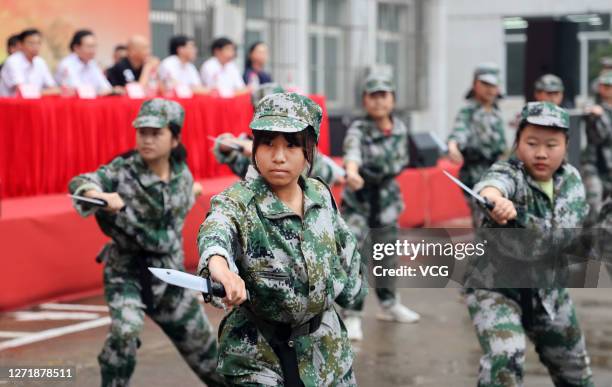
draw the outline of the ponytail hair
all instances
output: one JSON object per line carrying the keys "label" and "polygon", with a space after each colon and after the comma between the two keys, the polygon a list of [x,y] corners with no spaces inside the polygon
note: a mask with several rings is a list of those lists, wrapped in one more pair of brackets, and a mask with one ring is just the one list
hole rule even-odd
{"label": "ponytail hair", "polygon": [[181,126],[180,126],[174,122],[170,122],[168,125],[173,137],[179,139],[179,144],[172,149],[170,158],[179,163],[186,161],[187,157],[187,151],[184,145],[180,142],[180,138]]}

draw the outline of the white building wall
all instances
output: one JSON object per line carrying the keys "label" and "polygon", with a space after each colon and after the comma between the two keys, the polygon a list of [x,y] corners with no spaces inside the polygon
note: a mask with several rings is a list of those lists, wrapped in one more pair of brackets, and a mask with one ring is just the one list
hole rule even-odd
{"label": "white building wall", "polygon": [[[452,125],[454,117],[463,102],[463,98],[471,83],[473,69],[479,62],[492,61],[497,62],[502,70],[502,79],[505,79],[505,49],[503,23],[503,18],[510,16],[558,16],[591,12],[602,13],[612,13],[612,0],[516,0],[512,1],[492,0],[425,0],[428,4],[426,15],[428,23],[428,83],[430,91],[427,108],[413,113],[413,127],[415,131],[430,130],[445,138]],[[523,105],[522,99],[508,98],[500,104],[508,121]],[[513,139],[513,134],[509,130],[508,137]]]}

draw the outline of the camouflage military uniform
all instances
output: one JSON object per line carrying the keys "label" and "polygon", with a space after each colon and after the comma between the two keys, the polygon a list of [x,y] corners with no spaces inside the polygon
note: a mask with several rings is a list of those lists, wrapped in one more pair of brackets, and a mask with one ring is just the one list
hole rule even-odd
{"label": "camouflage military uniform", "polygon": [[[448,139],[456,141],[464,159],[459,175],[460,180],[469,187],[473,186],[490,166],[505,152],[507,147],[505,137],[503,118],[499,109],[495,104],[490,112],[482,106],[470,93],[465,105],[456,116],[454,125]],[[484,82],[497,85],[499,81],[499,70],[491,64],[482,64],[476,68],[474,78]],[[471,197],[465,196],[472,211],[473,222],[474,226],[478,225],[482,219],[480,210]]]}
{"label": "camouflage military uniform", "polygon": [[[601,209],[603,201],[608,197],[612,195],[612,106],[602,101],[601,105],[605,112],[599,117],[591,115],[587,118],[586,132],[587,136],[587,146],[582,155],[582,172],[587,192],[587,199],[591,207],[591,213],[589,217],[591,221],[595,219],[599,213]],[[600,77],[599,82],[608,85],[612,85],[612,71]]]}
{"label": "camouflage military uniform", "polygon": [[[348,130],[344,142],[344,161],[354,161],[360,165],[359,173],[364,178],[365,184],[361,190],[355,192],[346,186],[342,195],[342,214],[358,241],[365,241],[368,237],[372,238],[370,243],[390,241],[397,239],[398,218],[404,209],[404,201],[400,188],[395,179],[408,164],[409,160],[407,140],[408,136],[407,128],[399,118],[394,116],[392,129],[389,135],[385,135],[371,119],[367,118],[354,121]],[[395,284],[391,276],[376,282],[376,293],[383,306],[390,306],[397,301]],[[394,267],[397,263],[397,256],[388,256],[383,264],[387,267]],[[364,265],[371,264],[363,249],[362,257]],[[355,310],[363,310],[363,303],[355,304]],[[377,232],[370,233],[370,229]]]}
{"label": "camouflage military uniform", "polygon": [[609,242],[612,240],[612,196],[609,196],[603,204],[596,224],[595,223],[596,237],[594,247],[597,258],[603,261],[609,275],[612,279],[612,243]]}
{"label": "camouflage military uniform", "polygon": [[[301,218],[274,194],[262,176],[258,175],[235,184],[212,199],[210,211],[200,230],[198,241],[200,256],[199,271],[207,278],[209,258],[215,254],[225,257],[231,269],[242,277],[250,294],[250,301],[233,310],[225,317],[220,330],[218,372],[235,385],[283,385],[284,381],[281,361],[259,328],[249,317],[249,312],[270,323],[296,327],[322,314],[321,324],[316,331],[297,337],[289,343],[297,355],[299,377],[305,386],[355,385],[352,363],[353,356],[344,326],[333,308],[334,303],[345,306],[362,299],[368,291],[361,279],[359,255],[355,239],[339,214],[329,190],[324,183],[312,178],[298,178],[304,197],[304,214]],[[292,93],[269,96],[261,102],[251,125],[252,129],[293,132],[312,126],[318,135],[321,110],[310,100]]]}
{"label": "camouflage military uniform", "polygon": [[[584,337],[580,329],[573,304],[565,288],[535,288],[531,289],[507,288],[499,289],[466,289],[466,300],[484,355],[480,361],[479,386],[522,386],[526,344],[525,336],[529,337],[534,343],[541,360],[547,368],[556,386],[593,386]],[[565,162],[553,175],[554,197],[553,201],[544,193],[519,160],[513,158],[508,162],[496,162],[474,188],[477,193],[486,187],[495,187],[515,204],[519,216],[518,223],[535,232],[549,231],[554,228],[567,229],[580,227],[588,209],[580,176],[575,168]],[[569,119],[566,113],[551,103],[529,103],[524,112],[530,108],[532,113],[527,119],[537,116],[542,117],[547,111],[562,112],[560,122],[565,122],[569,128]],[[534,113],[539,107],[540,113]]]}
{"label": "camouflage military uniform", "polygon": [[[216,141],[213,150],[215,157],[219,163],[226,164],[230,168],[233,173],[243,179],[246,177],[248,168],[251,164],[251,159],[238,150],[231,150],[226,153],[220,151],[220,142]],[[318,153],[315,155],[314,164],[311,173],[311,177],[320,177],[326,183],[332,185],[341,176],[339,172],[342,168],[339,166],[332,166],[333,160],[322,154]],[[220,135],[217,140],[222,140],[231,137],[227,135]],[[247,139],[247,135],[242,135],[238,137],[242,139]]]}
{"label": "camouflage military uniform", "polygon": [[[193,371],[210,386],[222,385],[221,377],[214,372],[216,364],[216,341],[211,327],[194,293],[178,287],[170,286],[148,274],[147,266],[185,270],[184,263],[182,230],[185,217],[194,203],[192,191],[193,179],[186,163],[171,161],[171,174],[169,182],[164,182],[149,170],[137,151],[117,158],[93,172],[80,175],[72,179],[69,185],[70,192],[80,194],[92,189],[102,192],[117,192],[126,204],[125,210],[114,214],[101,210],[97,210],[75,201],[74,206],[82,216],[94,214],[101,230],[113,240],[103,248],[100,258],[105,262],[104,275],[105,298],[110,309],[111,321],[110,331],[99,357],[103,386],[127,386],[136,364],[136,352],[139,345],[138,337],[143,328],[145,312],[159,325],[170,338]],[[157,126],[149,109],[158,111],[164,107],[168,109],[167,115],[172,117],[174,105],[166,106],[166,101],[155,100],[152,104],[144,105],[134,126]],[[182,107],[178,120],[182,123]]]}

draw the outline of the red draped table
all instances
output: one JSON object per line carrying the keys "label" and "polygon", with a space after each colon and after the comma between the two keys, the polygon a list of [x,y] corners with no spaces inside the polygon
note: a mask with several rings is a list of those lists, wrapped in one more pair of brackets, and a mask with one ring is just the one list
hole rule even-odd
{"label": "red draped table", "polygon": [[[73,299],[85,294],[100,293],[102,284],[102,266],[94,263],[95,256],[107,239],[99,230],[93,218],[81,219],[73,209],[70,199],[65,196],[69,179],[76,174],[92,170],[134,146],[135,134],[131,124],[142,101],[118,97],[84,100],[51,97],[38,100],[0,99],[0,192],[3,198],[0,222],[0,256],[3,268],[0,278],[0,312],[54,299]],[[203,183],[204,193],[187,217],[183,233],[187,268],[193,269],[197,263],[196,238],[198,228],[207,212],[211,197],[237,180],[226,167],[215,162],[207,136],[227,132],[236,134],[247,131],[253,111],[249,95],[230,99],[203,97],[179,101],[187,110],[182,140],[189,152],[188,163],[195,177]],[[426,225],[469,214],[461,191],[442,174],[443,169],[457,174],[459,167],[442,159],[436,167],[405,170],[397,179],[402,188],[406,209],[398,221],[403,228]],[[311,96],[323,107],[324,115],[321,131],[320,148],[326,154],[329,149],[329,126],[323,96]],[[339,201],[342,187],[334,186],[334,193]]]}
{"label": "red draped table", "polygon": [[[83,100],[75,98],[45,97],[39,100],[10,99],[0,98],[0,197],[4,198],[66,192],[68,180],[77,174],[93,170],[134,146],[136,133],[131,125],[143,100],[132,100],[126,97],[107,97],[91,100]],[[186,114],[182,140],[188,151],[188,164],[196,179],[230,175],[229,169],[215,162],[212,152],[212,142],[207,138],[227,131],[236,134],[249,131],[248,126],[253,114],[250,95],[226,99],[204,96],[177,100],[185,108]],[[321,130],[320,148],[323,153],[329,153],[329,128],[324,96],[314,95],[310,97],[323,107],[324,115]]]}

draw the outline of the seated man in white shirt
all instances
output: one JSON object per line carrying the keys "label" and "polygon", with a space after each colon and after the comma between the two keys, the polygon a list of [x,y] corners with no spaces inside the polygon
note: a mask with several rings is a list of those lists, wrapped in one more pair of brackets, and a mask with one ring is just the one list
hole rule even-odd
{"label": "seated man in white shirt", "polygon": [[37,29],[26,29],[19,34],[19,42],[20,50],[9,56],[5,62],[0,73],[0,96],[15,96],[20,87],[27,85],[40,91],[42,95],[56,94],[60,91],[55,82],[51,74],[45,61],[39,56],[42,40],[42,34]]}
{"label": "seated man in white shirt", "polygon": [[73,52],[67,56],[59,63],[56,74],[56,78],[59,85],[73,92],[80,87],[89,86],[93,88],[98,95],[104,95],[108,94],[112,91],[112,87],[103,74],[100,68],[94,59],[96,53],[97,43],[96,39],[92,31],[88,30],[79,30],[74,34],[70,44],[70,50]]}
{"label": "seated man in white shirt", "polygon": [[213,90],[213,95],[215,92],[222,97],[231,97],[239,94],[250,93],[250,90],[245,85],[240,72],[234,61],[235,53],[235,46],[233,42],[227,38],[223,37],[215,40],[211,47],[212,57],[203,63],[200,70],[204,86]]}
{"label": "seated man in white shirt", "polygon": [[203,87],[198,71],[193,63],[197,57],[197,48],[193,39],[184,35],[176,35],[170,39],[169,46],[170,55],[161,62],[159,68],[159,77],[163,91],[172,91],[177,85],[185,85],[191,88],[193,93],[202,94],[206,94],[209,90]]}

